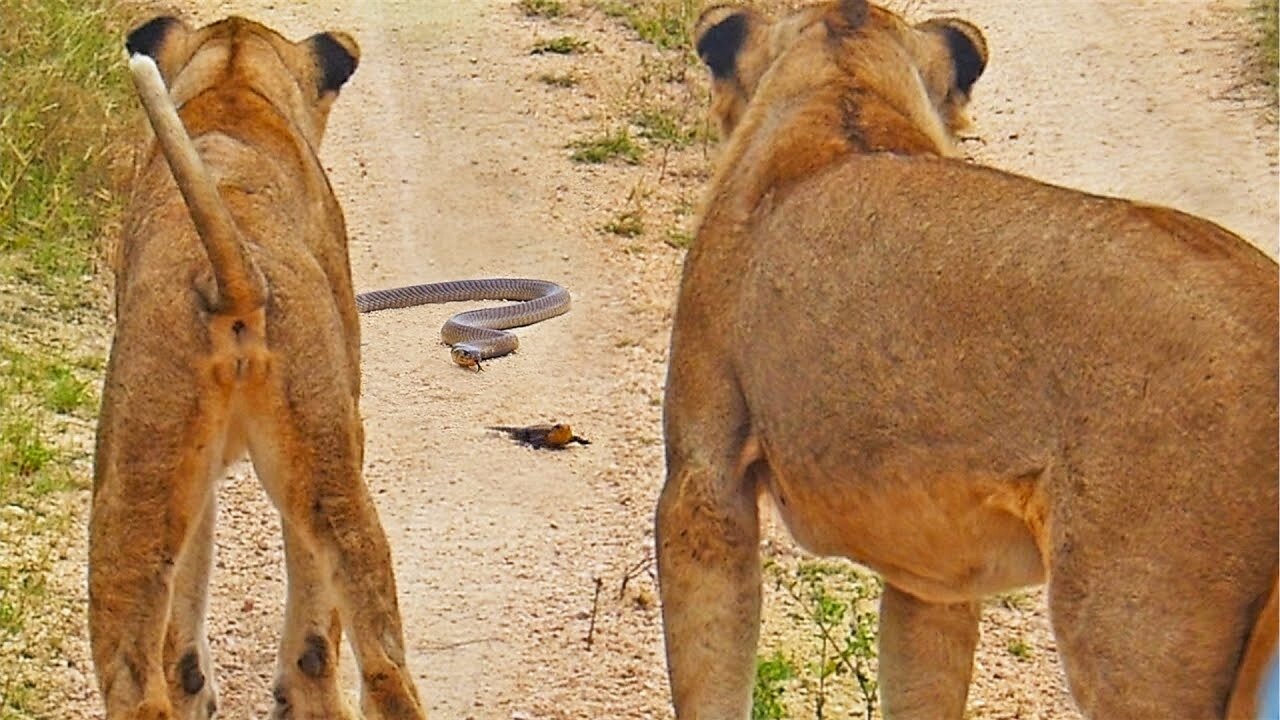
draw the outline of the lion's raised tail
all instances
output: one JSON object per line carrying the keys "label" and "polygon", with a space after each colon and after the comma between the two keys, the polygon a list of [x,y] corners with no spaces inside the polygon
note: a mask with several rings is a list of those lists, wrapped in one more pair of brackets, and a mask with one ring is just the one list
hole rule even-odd
{"label": "lion's raised tail", "polygon": [[265,280],[242,243],[239,232],[212,178],[200,157],[178,114],[154,60],[143,53],[134,53],[128,61],[131,75],[159,145],[185,201],[199,237],[203,242],[213,269],[217,292],[212,309],[216,315],[244,316],[262,308],[266,301]]}

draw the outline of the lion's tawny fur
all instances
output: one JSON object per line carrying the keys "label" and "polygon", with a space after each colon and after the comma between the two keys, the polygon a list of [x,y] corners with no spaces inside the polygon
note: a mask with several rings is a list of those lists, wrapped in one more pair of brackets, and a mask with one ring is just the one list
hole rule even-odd
{"label": "lion's tawny fur", "polygon": [[[288,581],[285,620],[278,661],[274,717],[355,718],[337,685],[337,661],[343,629],[351,638],[362,680],[362,709],[370,718],[425,718],[407,667],[389,548],[361,474],[363,434],[359,412],[359,331],[351,284],[344,219],[316,155],[331,104],[359,60],[357,44],[343,33],[321,33],[294,44],[258,23],[234,17],[196,30],[164,16],[130,33],[129,51],[153,58],[169,91],[159,86],[147,60],[132,63],[163,153],[153,148],[134,184],[116,261],[116,322],[99,423],[90,529],[89,622],[95,667],[109,719],[209,718],[216,710],[213,666],[204,626],[217,484],[229,462],[247,453],[282,519]],[[168,102],[175,104],[181,123],[173,122]]]}
{"label": "lion's tawny fur", "polygon": [[1248,641],[1274,585],[1277,565],[1277,266],[1250,244],[1213,223],[1165,208],[1091,195],[953,159],[952,134],[988,57],[986,43],[975,26],[952,17],[912,25],[888,10],[857,0],[801,8],[775,21],[752,9],[724,6],[708,10],[694,32],[699,53],[712,72],[712,111],[727,132],[682,279],[674,322],[665,403],[667,478],[656,512],[658,565],[673,702],[679,718],[748,718],[761,602],[757,496],[769,496],[796,539],[813,552],[849,557],[881,574],[880,689],[886,718],[959,719],[964,711],[983,596],[1046,581],[1053,628],[1075,701],[1091,718],[1222,718]]}

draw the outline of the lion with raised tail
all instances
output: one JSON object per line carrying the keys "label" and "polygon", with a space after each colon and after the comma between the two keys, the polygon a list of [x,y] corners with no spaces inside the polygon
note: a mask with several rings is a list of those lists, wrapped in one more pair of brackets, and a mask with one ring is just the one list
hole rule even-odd
{"label": "lion with raised tail", "polygon": [[886,718],[959,719],[964,713],[984,596],[1046,582],[1052,624],[1073,697],[1088,718],[1247,718],[1259,670],[1276,644],[1278,368],[1277,265],[1248,242],[1212,223],[1174,210],[1078,192],[952,158],[954,130],[988,59],[986,45],[975,26],[949,17],[914,25],[865,0],[843,0],[803,8],[774,19],[746,7],[720,6],[705,12],[695,31],[698,53],[712,73],[713,111],[727,134],[685,265],[674,322],[665,404],[667,475],[656,516],[659,575],[671,689],[678,718],[749,718],[761,603],[758,498],[767,495],[798,542],[815,553],[849,557],[883,575],[878,679]]}
{"label": "lion with raised tail", "polygon": [[425,716],[408,670],[388,544],[362,477],[363,430],[359,413],[359,329],[351,282],[343,216],[316,155],[330,108],[359,61],[357,45],[344,33],[321,33],[294,44],[261,24],[234,17],[196,30],[173,18],[160,16],[129,34],[130,67],[157,141],[133,191],[117,262],[116,322],[98,431],[90,531],[90,631],[94,663],[109,719],[209,718],[216,712],[216,694],[205,624],[217,483],[228,463],[248,452],[268,494],[282,515],[288,582],[273,717],[355,719],[337,684],[339,647],[344,628],[350,635],[362,683],[362,709],[369,718],[419,720]]}

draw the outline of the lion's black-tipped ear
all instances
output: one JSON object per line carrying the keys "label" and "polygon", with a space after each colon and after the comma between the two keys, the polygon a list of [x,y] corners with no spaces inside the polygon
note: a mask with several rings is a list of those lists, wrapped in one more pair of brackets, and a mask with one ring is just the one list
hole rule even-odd
{"label": "lion's black-tipped ear", "polygon": [[696,49],[698,55],[708,67],[716,79],[732,77],[736,72],[738,54],[742,48],[749,32],[749,16],[746,10],[717,6],[705,11],[695,27]]}
{"label": "lion's black-tipped ear", "polygon": [[318,93],[323,94],[329,92],[336,92],[345,84],[355,71],[358,65],[360,53],[355,40],[345,33],[337,32],[323,32],[315,35],[308,39],[316,60],[319,71],[318,81]]}
{"label": "lion's black-tipped ear", "polygon": [[138,27],[129,33],[126,39],[126,49],[131,55],[139,53],[147,55],[153,58],[158,58],[161,48],[172,31],[183,26],[182,22],[173,16],[158,16]]}
{"label": "lion's black-tipped ear", "polygon": [[953,63],[956,88],[967,95],[971,92],[973,86],[985,70],[988,60],[988,49],[984,35],[976,26],[964,20],[949,17],[932,19],[923,23],[919,27],[941,34],[945,40]]}

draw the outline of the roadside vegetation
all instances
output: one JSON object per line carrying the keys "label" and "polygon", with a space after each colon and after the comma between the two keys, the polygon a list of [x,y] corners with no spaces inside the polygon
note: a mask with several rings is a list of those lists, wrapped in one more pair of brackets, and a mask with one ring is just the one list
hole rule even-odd
{"label": "roadside vegetation", "polygon": [[664,50],[677,50],[688,51],[691,46],[689,34],[703,6],[711,4],[694,0],[651,0],[644,2],[634,2],[618,0],[605,0],[598,5],[606,14],[620,19],[637,34],[640,39]]}
{"label": "roadside vegetation", "polygon": [[[595,129],[579,133],[566,146],[571,161],[586,165],[635,166],[642,169],[643,177],[626,185],[626,208],[601,218],[597,227],[603,236],[627,241],[620,249],[630,254],[642,253],[654,244],[683,251],[692,238],[692,207],[709,170],[709,152],[716,135],[706,115],[706,77],[692,48],[691,31],[700,11],[710,3],[703,0],[641,0],[633,3],[610,0],[515,0],[514,7],[521,16],[537,21],[536,32],[545,39],[538,40],[530,52],[542,56],[573,55],[589,51],[596,56],[622,51],[628,59],[629,70],[607,78],[587,77],[580,70],[548,57],[530,77],[551,89],[598,97],[601,102],[593,117]],[[618,47],[616,36],[604,47],[598,32],[601,17],[627,30],[626,49]]]}
{"label": "roadside vegetation", "polygon": [[791,559],[784,561],[768,560],[765,564],[765,586],[774,591],[769,597],[792,626],[784,633],[764,636],[761,643],[753,699],[753,720],[856,718],[870,720],[879,717],[877,675],[877,607],[882,590],[881,580],[843,560]]}
{"label": "roadside vegetation", "polygon": [[[132,108],[122,61],[122,34],[136,15],[112,0],[0,0],[0,57],[4,58],[5,80],[0,86],[0,719],[59,717],[69,663],[67,644],[84,635],[83,572],[55,574],[55,565],[83,553],[83,531],[79,521],[87,507],[91,443],[107,330],[106,240],[114,235],[121,201],[120,181],[128,170]],[[74,670],[89,677],[89,667]]]}
{"label": "roadside vegetation", "polygon": [[1277,113],[1277,89],[1280,84],[1280,52],[1278,52],[1278,36],[1280,36],[1280,4],[1275,0],[1251,0],[1250,11],[1256,36],[1254,64],[1260,80],[1269,91],[1269,110],[1271,119],[1275,121]]}

